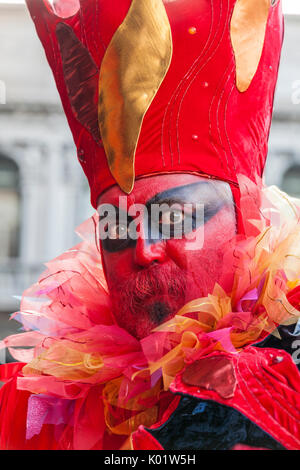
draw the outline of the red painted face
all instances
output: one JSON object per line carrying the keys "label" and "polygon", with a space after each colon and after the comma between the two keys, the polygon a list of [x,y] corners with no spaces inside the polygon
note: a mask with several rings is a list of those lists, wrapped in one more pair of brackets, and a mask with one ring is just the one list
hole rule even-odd
{"label": "red painted face", "polygon": [[[112,302],[113,313],[118,324],[139,339],[148,335],[153,328],[173,317],[181,307],[191,300],[205,296],[212,292],[215,283],[220,283],[225,290],[230,289],[233,275],[225,273],[223,260],[225,249],[236,234],[236,221],[233,198],[228,184],[221,181],[209,180],[199,176],[190,174],[171,174],[148,177],[137,180],[133,191],[128,197],[116,186],[112,187],[100,196],[98,210],[102,210],[102,226],[107,238],[101,242],[104,267]],[[123,197],[121,211],[116,211],[117,219],[111,219],[103,209],[103,204],[109,204],[119,208],[119,197]],[[157,215],[157,206],[165,203],[163,211]],[[135,227],[139,235],[132,235]]]}

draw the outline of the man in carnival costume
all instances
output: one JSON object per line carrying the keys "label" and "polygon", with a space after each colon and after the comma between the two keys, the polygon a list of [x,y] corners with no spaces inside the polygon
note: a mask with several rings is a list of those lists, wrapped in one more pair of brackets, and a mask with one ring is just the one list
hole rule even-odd
{"label": "man in carnival costume", "polygon": [[262,180],[283,36],[283,20],[280,0],[78,0],[63,1],[27,0],[27,5],[47,55],[78,150],[78,158],[90,183],[92,204],[99,212],[77,230],[84,241],[47,265],[47,271],[23,296],[20,311],[15,316],[22,324],[25,332],[5,339],[2,343],[19,362],[2,366],[0,379],[6,383],[0,391],[0,449],[300,449],[299,371],[293,360],[300,306],[300,264],[299,203],[276,189],[263,187]]}

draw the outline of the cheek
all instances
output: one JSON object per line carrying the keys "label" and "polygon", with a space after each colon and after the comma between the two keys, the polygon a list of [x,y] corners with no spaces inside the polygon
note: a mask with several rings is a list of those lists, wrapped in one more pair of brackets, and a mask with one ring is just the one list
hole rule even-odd
{"label": "cheek", "polygon": [[[236,216],[233,207],[225,207],[219,211],[209,222],[205,224],[205,244],[210,245],[208,244],[214,243],[218,242],[224,245],[225,244],[236,236],[236,228],[237,230],[236,221]],[[215,242],[212,241],[215,240]]]}
{"label": "cheek", "polygon": [[[236,223],[234,215],[230,209],[225,208],[203,226],[197,229],[203,233],[199,237],[199,244],[184,239],[180,240],[169,240],[167,243],[168,257],[174,261],[180,268],[188,272],[190,279],[194,283],[199,295],[199,285],[201,295],[205,295],[212,290],[216,282],[220,283],[224,289],[230,288],[233,276],[224,275],[224,262],[223,264],[224,253],[232,246],[230,241],[235,239],[236,231]],[[191,297],[196,295],[195,292],[191,292]]]}
{"label": "cheek", "polygon": [[122,281],[134,272],[133,259],[133,249],[128,249],[121,252],[114,253],[110,253],[102,249],[102,257],[104,265],[104,269],[108,285],[109,287],[112,282]]}

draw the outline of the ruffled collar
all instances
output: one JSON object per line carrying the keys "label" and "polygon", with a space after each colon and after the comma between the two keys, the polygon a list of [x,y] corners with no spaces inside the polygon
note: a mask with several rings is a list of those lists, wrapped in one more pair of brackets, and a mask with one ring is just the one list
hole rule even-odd
{"label": "ruffled collar", "polygon": [[[35,394],[33,402],[40,399],[40,403],[62,400],[67,407],[55,418],[51,412],[51,424],[62,424],[74,426],[74,410],[69,404],[79,400],[84,401],[95,390],[94,398],[101,407],[106,430],[115,435],[130,436],[141,423],[149,427],[157,421],[170,398],[168,390],[175,377],[188,364],[214,351],[228,351],[233,354],[258,341],[268,334],[278,334],[276,329],[279,324],[296,323],[300,315],[295,302],[288,302],[300,283],[300,262],[299,201],[292,200],[275,188],[262,188],[241,177],[241,208],[245,229],[245,236],[237,236],[232,249],[225,254],[235,272],[233,290],[227,294],[218,284],[208,297],[195,300],[184,306],[171,321],[161,325],[146,338],[139,341],[114,324],[110,310],[110,304],[97,241],[97,213],[77,230],[84,241],[46,265],[47,269],[38,282],[24,293],[20,310],[13,318],[23,323],[24,333],[6,338],[2,343],[16,359],[27,364],[18,380],[18,388]],[[33,432],[29,406],[28,421],[28,438]],[[44,412],[42,422],[49,422],[49,414]]]}

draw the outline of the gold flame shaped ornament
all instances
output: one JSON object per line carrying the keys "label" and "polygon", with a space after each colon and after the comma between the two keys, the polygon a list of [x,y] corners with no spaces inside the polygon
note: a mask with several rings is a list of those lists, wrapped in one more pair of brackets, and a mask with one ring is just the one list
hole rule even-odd
{"label": "gold flame shaped ornament", "polygon": [[258,68],[262,53],[265,39],[266,29],[270,8],[271,5],[274,5],[274,2],[270,0],[237,0],[234,9],[231,22],[231,39],[235,55],[236,65],[236,84],[239,91],[244,93],[248,89],[255,75]]}
{"label": "gold flame shaped ornament", "polygon": [[169,20],[162,0],[132,0],[127,16],[114,35],[106,51],[100,70],[98,119],[102,139],[111,173],[122,190],[128,194],[132,191],[135,178],[135,171],[134,166],[136,149],[144,117],[168,71],[172,57],[172,35]]}

